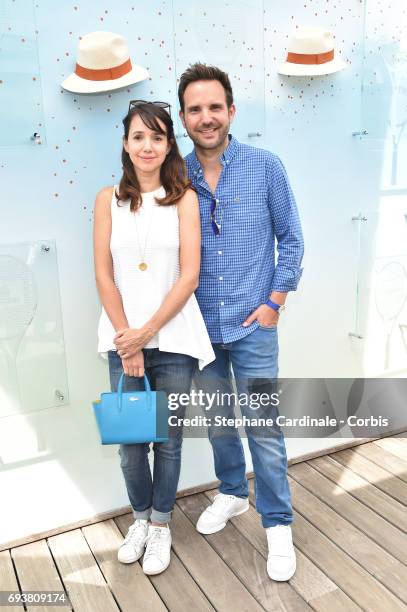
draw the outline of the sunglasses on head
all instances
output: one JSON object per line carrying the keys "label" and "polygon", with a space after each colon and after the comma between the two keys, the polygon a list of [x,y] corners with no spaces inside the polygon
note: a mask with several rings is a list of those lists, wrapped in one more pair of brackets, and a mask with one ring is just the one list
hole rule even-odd
{"label": "sunglasses on head", "polygon": [[171,105],[168,103],[161,101],[157,101],[135,100],[131,100],[129,103],[129,107],[128,111],[129,113],[132,108],[143,105],[150,104],[157,106],[166,110],[168,110],[169,115],[171,116]]}

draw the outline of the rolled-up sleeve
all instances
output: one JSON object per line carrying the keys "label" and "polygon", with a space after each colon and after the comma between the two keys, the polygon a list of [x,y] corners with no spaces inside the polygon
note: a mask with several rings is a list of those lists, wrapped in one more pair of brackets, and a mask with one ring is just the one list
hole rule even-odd
{"label": "rolled-up sleeve", "polygon": [[272,291],[287,292],[296,290],[303,271],[301,266],[304,250],[304,242],[299,215],[295,199],[283,164],[278,156],[271,154],[266,165],[266,177],[268,188],[268,203],[277,244],[278,257],[272,283]]}

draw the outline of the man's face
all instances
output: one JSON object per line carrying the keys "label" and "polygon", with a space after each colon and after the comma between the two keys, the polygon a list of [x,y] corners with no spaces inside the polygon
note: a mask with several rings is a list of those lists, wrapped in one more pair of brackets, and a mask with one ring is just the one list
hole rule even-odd
{"label": "man's face", "polygon": [[180,118],[188,134],[196,146],[208,150],[217,148],[225,144],[229,131],[230,125],[235,114],[235,108],[233,103],[230,108],[227,107],[225,90],[219,81],[215,80],[209,81],[197,81],[189,84],[186,88],[184,94],[184,112],[180,111]]}

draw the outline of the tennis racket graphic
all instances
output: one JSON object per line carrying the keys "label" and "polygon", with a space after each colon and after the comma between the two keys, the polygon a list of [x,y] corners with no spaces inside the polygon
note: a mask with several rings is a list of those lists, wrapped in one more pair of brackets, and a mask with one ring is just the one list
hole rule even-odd
{"label": "tennis racket graphic", "polygon": [[403,265],[400,262],[392,261],[385,264],[376,274],[376,279],[374,292],[377,311],[382,320],[386,336],[384,368],[389,369],[390,351],[390,340],[397,319],[403,309],[407,299],[407,274]]}
{"label": "tennis racket graphic", "polygon": [[16,257],[9,255],[0,255],[0,354],[1,358],[0,365],[0,390],[5,401],[0,401],[0,417],[9,415],[19,411],[21,407],[21,402],[16,361],[18,350],[22,339],[35,314],[37,305],[37,298],[35,281],[29,266],[24,262]]}

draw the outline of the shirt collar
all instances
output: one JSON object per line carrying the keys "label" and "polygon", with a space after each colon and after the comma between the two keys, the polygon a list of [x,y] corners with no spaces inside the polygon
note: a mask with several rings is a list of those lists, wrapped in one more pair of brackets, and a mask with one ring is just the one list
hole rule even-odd
{"label": "shirt collar", "polygon": [[[227,147],[220,157],[220,161],[223,166],[229,165],[236,154],[238,149],[239,143],[233,135],[229,134],[228,136],[229,140],[229,143]],[[192,173],[196,176],[203,173],[201,165],[196,155],[195,148],[194,148],[190,155],[190,161]]]}

